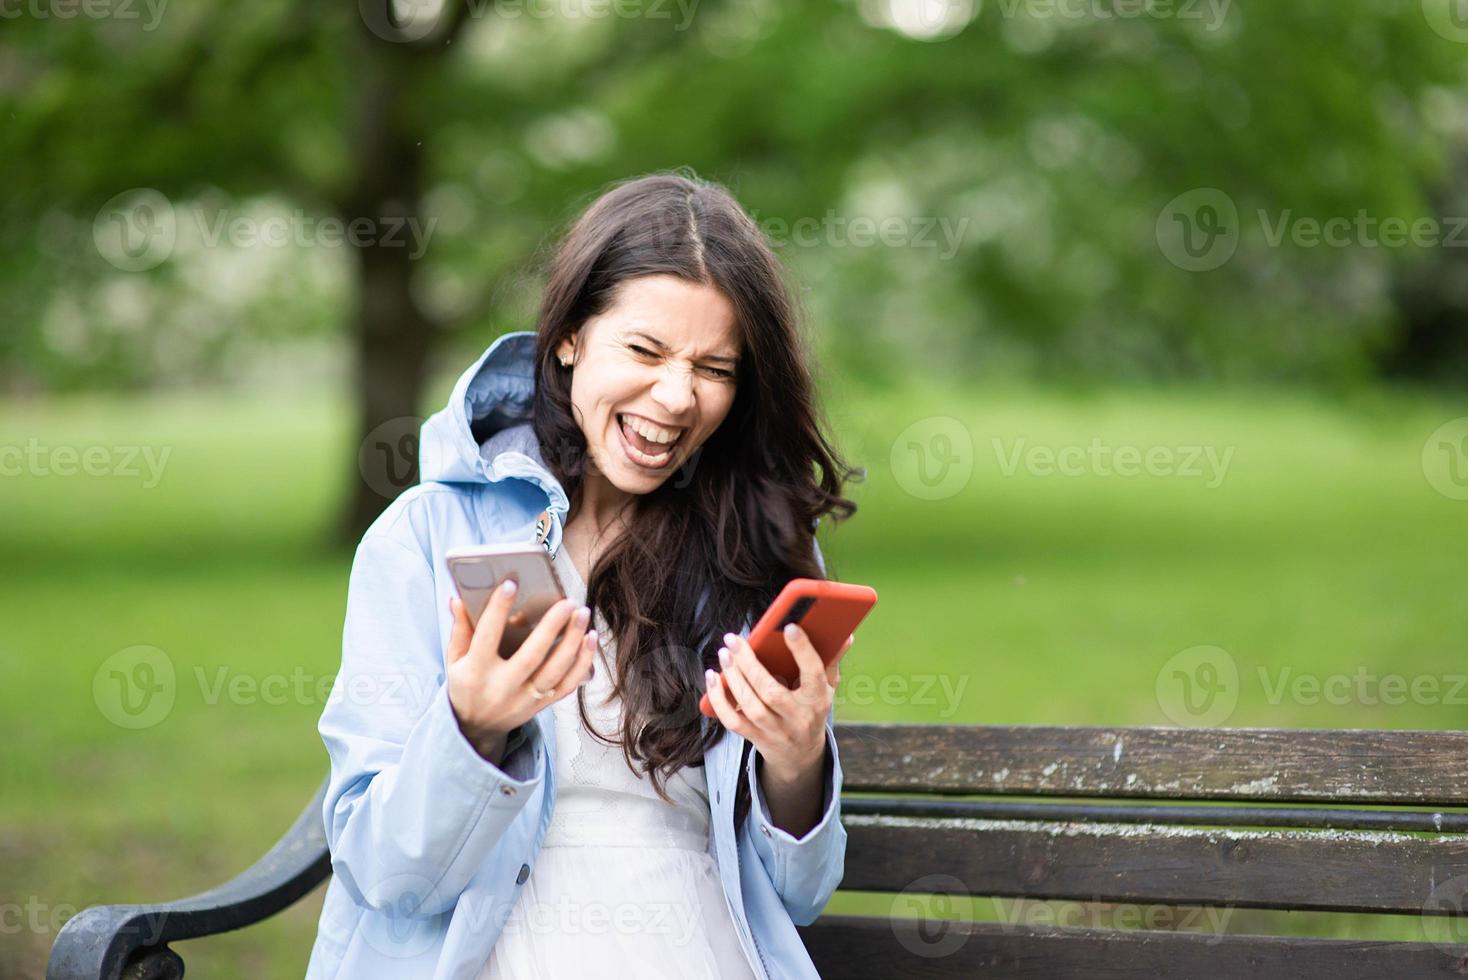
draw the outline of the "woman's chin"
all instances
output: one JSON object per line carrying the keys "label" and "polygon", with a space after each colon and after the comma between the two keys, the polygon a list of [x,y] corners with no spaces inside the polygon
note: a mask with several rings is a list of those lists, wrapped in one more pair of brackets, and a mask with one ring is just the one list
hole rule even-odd
{"label": "woman's chin", "polygon": [[662,465],[655,467],[643,466],[618,439],[612,445],[592,454],[593,468],[618,491],[632,495],[645,495],[657,489],[686,464],[688,455],[681,446],[672,450],[672,458]]}
{"label": "woman's chin", "polygon": [[675,467],[671,465],[664,469],[653,471],[646,471],[624,461],[610,481],[617,489],[625,493],[637,495],[645,495],[659,488],[675,471]]}

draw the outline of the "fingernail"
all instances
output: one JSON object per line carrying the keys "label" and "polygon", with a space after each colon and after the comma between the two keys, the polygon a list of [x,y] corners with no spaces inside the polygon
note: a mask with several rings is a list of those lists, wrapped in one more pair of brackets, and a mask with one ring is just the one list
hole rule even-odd
{"label": "fingernail", "polygon": [[589,620],[590,616],[590,612],[589,608],[583,605],[575,612],[575,621],[578,626],[584,626]]}
{"label": "fingernail", "polygon": [[506,596],[513,595],[517,589],[517,583],[512,579],[507,579],[500,587],[501,593]]}
{"label": "fingernail", "polygon": [[586,633],[586,641],[587,645],[592,647],[596,646],[598,633],[596,629],[592,629]]}
{"label": "fingernail", "polygon": [[732,648],[738,640],[738,636],[728,631],[723,638],[725,645]]}
{"label": "fingernail", "polygon": [[712,690],[717,682],[717,673],[711,669],[706,669],[705,674],[706,690]]}
{"label": "fingernail", "polygon": [[731,662],[731,656],[728,649],[721,647],[718,652],[718,657],[719,661],[723,667],[728,668]]}
{"label": "fingernail", "polygon": [[797,626],[793,623],[785,625],[783,632],[786,639],[791,640],[795,638],[797,631]]}

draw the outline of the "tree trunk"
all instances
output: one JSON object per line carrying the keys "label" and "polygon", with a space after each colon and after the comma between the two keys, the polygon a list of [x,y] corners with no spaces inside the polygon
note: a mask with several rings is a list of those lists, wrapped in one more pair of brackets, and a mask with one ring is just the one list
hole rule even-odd
{"label": "tree trunk", "polygon": [[1468,289],[1463,286],[1468,275],[1468,254],[1461,216],[1468,199],[1468,146],[1455,147],[1442,184],[1429,196],[1434,205],[1444,241],[1421,252],[1414,261],[1398,263],[1393,273],[1392,294],[1398,317],[1397,327],[1375,360],[1381,374],[1389,378],[1444,383],[1460,388],[1468,377]]}
{"label": "tree trunk", "polygon": [[419,271],[425,244],[410,229],[423,229],[420,208],[425,172],[424,133],[411,99],[425,73],[434,70],[445,48],[428,51],[389,42],[363,31],[352,156],[358,167],[353,186],[339,206],[349,233],[355,218],[372,231],[356,248],[356,300],[352,321],[358,447],[352,491],[339,524],[339,541],[354,546],[374,519],[402,491],[417,482],[417,446],[427,362],[441,327],[414,303],[412,286]]}
{"label": "tree trunk", "polygon": [[416,268],[406,249],[378,246],[358,249],[356,303],[352,331],[355,365],[356,422],[358,435],[357,476],[341,533],[346,543],[354,544],[383,509],[405,489],[417,482],[417,443],[426,367],[439,327],[415,305],[411,293],[411,280]]}

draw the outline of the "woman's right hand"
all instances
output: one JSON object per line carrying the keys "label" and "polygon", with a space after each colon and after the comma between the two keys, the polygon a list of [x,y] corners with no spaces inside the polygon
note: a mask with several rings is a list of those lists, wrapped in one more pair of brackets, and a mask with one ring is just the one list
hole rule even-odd
{"label": "woman's right hand", "polygon": [[481,755],[496,765],[501,763],[507,734],[531,719],[540,710],[572,692],[591,676],[597,643],[596,629],[585,631],[590,611],[564,598],[547,611],[517,651],[506,659],[498,652],[516,590],[502,586],[495,589],[476,627],[472,624],[463,603],[456,596],[450,599],[454,622],[445,657],[449,699],[462,732]]}

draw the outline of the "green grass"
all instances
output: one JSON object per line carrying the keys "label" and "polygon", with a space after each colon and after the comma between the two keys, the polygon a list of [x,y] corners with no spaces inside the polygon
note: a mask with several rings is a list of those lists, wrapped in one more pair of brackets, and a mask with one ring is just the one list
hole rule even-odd
{"label": "green grass", "polygon": [[[896,394],[833,390],[828,408],[844,450],[869,476],[849,489],[862,508],[853,521],[822,533],[831,572],[876,587],[882,599],[845,662],[841,717],[985,723],[1168,724],[1156,679],[1173,655],[1201,644],[1222,648],[1240,673],[1230,725],[1457,728],[1468,724],[1468,707],[1437,697],[1393,705],[1270,697],[1280,669],[1319,677],[1367,672],[1442,679],[1468,674],[1468,606],[1461,601],[1468,505],[1435,492],[1419,462],[1428,434],[1463,410],[1426,397],[1381,394],[1324,401],[1266,392],[957,392],[922,389]],[[0,596],[0,707],[12,733],[0,749],[0,900],[23,928],[0,930],[0,977],[39,975],[56,927],[82,905],[175,898],[214,885],[256,859],[294,818],[327,766],[314,725],[322,707],[316,684],[337,668],[349,553],[321,547],[350,478],[353,447],[343,406],[320,401],[173,398],[5,404],[0,411],[0,446],[147,446],[170,451],[161,477],[26,475],[0,477],[0,562],[6,573]],[[1207,446],[1234,453],[1220,483],[1185,474],[1048,476],[1003,466],[1019,437],[1029,446]],[[192,976],[293,976],[305,970],[321,890],[284,915],[241,933],[181,945]],[[110,722],[94,695],[94,679],[109,655],[139,645],[160,649],[176,671],[176,701],[159,723],[133,731]],[[913,469],[904,429],[933,416],[952,417],[949,449],[972,473],[935,500]],[[203,677],[291,678],[284,701],[206,696]],[[849,896],[840,907],[887,909],[888,899]]]}

